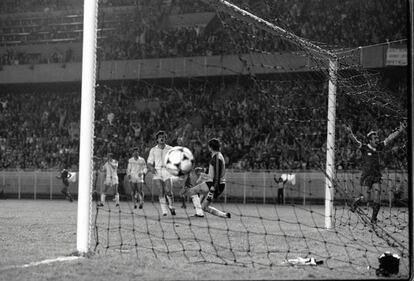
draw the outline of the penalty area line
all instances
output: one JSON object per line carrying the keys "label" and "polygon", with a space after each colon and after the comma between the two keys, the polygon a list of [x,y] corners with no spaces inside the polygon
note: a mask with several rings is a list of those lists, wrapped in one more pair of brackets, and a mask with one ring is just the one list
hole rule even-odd
{"label": "penalty area line", "polygon": [[27,268],[41,265],[54,263],[57,262],[61,262],[74,261],[79,259],[83,259],[85,257],[75,256],[69,256],[65,257],[59,257],[52,259],[48,259],[44,260],[21,265],[14,265],[6,267],[0,268],[0,271],[2,271],[10,269]]}

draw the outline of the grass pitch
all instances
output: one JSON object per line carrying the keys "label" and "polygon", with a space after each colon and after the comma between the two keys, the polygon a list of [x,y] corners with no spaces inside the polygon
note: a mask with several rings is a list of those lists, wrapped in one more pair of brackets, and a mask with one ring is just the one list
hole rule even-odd
{"label": "grass pitch", "polygon": [[[333,230],[324,230],[323,206],[283,206],[252,204],[215,204],[217,208],[232,212],[232,219],[223,219],[207,214],[205,218],[193,218],[193,208],[177,209],[177,216],[161,217],[157,203],[146,202],[143,210],[134,209],[129,202],[121,202],[121,207],[116,209],[112,201],[98,211],[93,206],[93,225],[91,239],[91,247],[94,251],[90,257],[67,261],[55,261],[48,263],[35,263],[60,257],[69,257],[76,249],[77,202],[71,203],[61,200],[1,200],[0,205],[0,238],[2,254],[0,258],[0,280],[191,280],[261,280],[376,279],[375,270],[378,265],[378,256],[385,251],[396,251],[361,223],[354,214],[338,209],[336,216],[340,219]],[[285,262],[298,257],[313,257],[324,262],[321,266],[293,265]],[[405,279],[409,277],[409,257],[401,257],[400,273],[392,278]],[[394,232],[408,246],[408,228]]]}

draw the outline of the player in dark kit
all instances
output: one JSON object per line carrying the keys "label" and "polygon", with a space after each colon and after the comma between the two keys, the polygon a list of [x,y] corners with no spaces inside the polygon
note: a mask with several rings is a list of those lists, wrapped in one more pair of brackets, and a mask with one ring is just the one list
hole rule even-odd
{"label": "player in dark kit", "polygon": [[209,180],[205,183],[208,187],[209,191],[206,196],[204,201],[202,204],[202,209],[207,212],[216,216],[227,218],[231,218],[231,214],[228,212],[224,212],[217,209],[209,205],[221,195],[225,188],[225,177],[226,171],[224,158],[221,152],[221,145],[219,140],[215,138],[208,141],[208,147],[211,154],[211,159],[209,163],[209,169],[208,176]]}
{"label": "player in dark kit", "polygon": [[65,198],[69,200],[71,202],[73,202],[73,199],[71,194],[69,190],[69,179],[74,176],[66,169],[64,169],[60,171],[60,175],[56,177],[62,179],[63,187],[61,191],[65,196]]}
{"label": "player in dark kit", "polygon": [[362,195],[354,200],[351,206],[351,211],[355,211],[359,203],[364,202],[368,204],[372,204],[372,211],[371,222],[376,223],[378,214],[380,209],[381,197],[381,185],[382,179],[380,160],[381,154],[387,145],[401,133],[406,128],[406,124],[402,123],[396,131],[390,134],[387,138],[380,142],[377,131],[370,131],[367,135],[368,143],[366,144],[359,141],[353,133],[350,127],[344,127],[352,139],[359,144],[362,156],[362,171],[360,180],[361,186],[367,187],[366,194],[367,192],[367,199]]}

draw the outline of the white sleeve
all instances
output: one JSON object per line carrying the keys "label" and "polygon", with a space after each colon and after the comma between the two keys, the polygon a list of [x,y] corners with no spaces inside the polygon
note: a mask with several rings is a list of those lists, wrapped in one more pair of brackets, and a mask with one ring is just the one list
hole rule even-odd
{"label": "white sleeve", "polygon": [[141,172],[145,174],[147,173],[147,168],[146,163],[144,158],[140,158],[140,163],[139,161],[140,167],[140,172]]}
{"label": "white sleeve", "polygon": [[153,165],[155,168],[154,157],[154,150],[152,147],[149,153],[148,160],[147,158],[147,163]]}
{"label": "white sleeve", "polygon": [[131,163],[129,159],[127,167],[127,175],[130,175],[131,173]]}
{"label": "white sleeve", "polygon": [[213,182],[214,178],[214,169],[213,165],[209,164],[209,168],[208,172],[207,179],[206,181],[209,182]]}

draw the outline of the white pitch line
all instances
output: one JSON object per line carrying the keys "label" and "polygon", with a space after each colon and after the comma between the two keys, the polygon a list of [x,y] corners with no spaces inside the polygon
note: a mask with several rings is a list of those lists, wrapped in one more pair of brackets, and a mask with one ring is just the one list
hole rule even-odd
{"label": "white pitch line", "polygon": [[48,259],[36,262],[32,262],[27,264],[21,265],[17,265],[1,268],[0,271],[3,270],[13,269],[20,268],[26,268],[41,265],[46,264],[50,264],[55,262],[59,262],[72,261],[77,260],[82,258],[84,257],[76,256],[68,256],[66,257],[60,257],[52,259]]}

